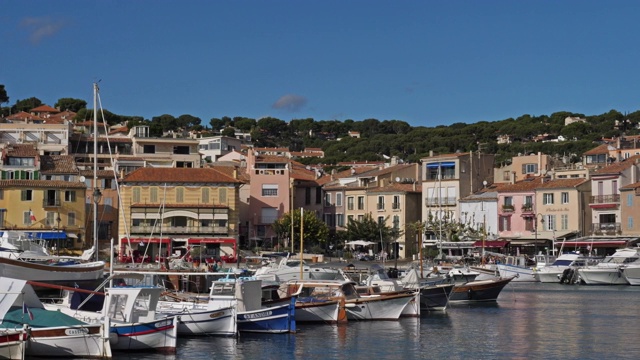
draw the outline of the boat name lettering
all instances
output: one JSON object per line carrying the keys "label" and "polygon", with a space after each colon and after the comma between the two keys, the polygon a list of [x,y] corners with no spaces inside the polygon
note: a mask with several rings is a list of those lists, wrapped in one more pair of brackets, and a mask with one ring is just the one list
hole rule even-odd
{"label": "boat name lettering", "polygon": [[89,330],[86,328],[78,328],[76,329],[66,329],[65,331],[65,335],[69,336],[84,335],[89,333]]}
{"label": "boat name lettering", "polygon": [[249,319],[253,319],[265,317],[270,316],[272,315],[272,311],[266,311],[264,312],[257,313],[251,314],[245,314],[245,318]]}
{"label": "boat name lettering", "polygon": [[209,315],[210,318],[214,318],[222,316],[225,313],[221,312],[215,312],[217,313],[213,313]]}

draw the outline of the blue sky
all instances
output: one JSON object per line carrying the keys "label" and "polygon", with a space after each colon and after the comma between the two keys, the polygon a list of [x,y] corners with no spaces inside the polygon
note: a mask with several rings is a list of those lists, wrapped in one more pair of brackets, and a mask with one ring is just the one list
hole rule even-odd
{"label": "blue sky", "polygon": [[314,0],[162,1],[26,1],[8,0],[0,4],[0,83],[5,85],[12,105],[17,100],[35,96],[52,107],[59,98],[72,97],[92,102],[92,82],[100,80],[102,107],[117,114],[145,116],[190,114],[201,118],[204,125],[213,117],[231,116],[260,117],[271,116],[286,120],[311,117],[317,120],[401,119],[417,127],[500,120],[525,114],[542,115],[564,110],[593,116],[614,109],[626,113],[640,109],[638,54],[640,1],[530,1],[384,1]]}

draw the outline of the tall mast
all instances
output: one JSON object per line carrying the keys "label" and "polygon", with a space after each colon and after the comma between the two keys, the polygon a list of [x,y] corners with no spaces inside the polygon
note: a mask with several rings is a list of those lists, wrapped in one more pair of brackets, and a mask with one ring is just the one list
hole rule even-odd
{"label": "tall mast", "polygon": [[[93,102],[94,114],[93,118],[94,132],[93,136],[94,140],[94,161],[93,168],[94,172],[93,177],[93,194],[97,194],[98,190],[97,173],[98,160],[97,159],[97,139],[98,135],[97,118],[97,107],[98,85],[97,83],[93,83]],[[99,259],[98,238],[98,226],[97,222],[98,218],[97,214],[98,208],[98,200],[96,196],[92,196],[93,208],[93,234],[95,257],[96,261],[100,260]]]}

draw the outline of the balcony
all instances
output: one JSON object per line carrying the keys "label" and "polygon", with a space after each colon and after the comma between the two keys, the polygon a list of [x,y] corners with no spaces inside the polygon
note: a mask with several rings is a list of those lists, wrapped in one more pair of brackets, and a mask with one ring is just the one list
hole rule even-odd
{"label": "balcony", "polygon": [[523,204],[521,208],[522,213],[533,213],[533,204]]}
{"label": "balcony", "polygon": [[385,209],[384,203],[377,203],[377,210],[384,210],[384,207]]}
{"label": "balcony", "polygon": [[590,204],[618,204],[620,201],[620,197],[619,193],[614,195],[598,195],[592,196],[591,195]]}
{"label": "balcony", "polygon": [[395,210],[399,210],[400,208],[400,203],[392,203],[392,209]]}
{"label": "balcony", "polygon": [[621,234],[621,223],[593,223],[591,229],[591,233],[595,235],[617,235]]}
{"label": "balcony", "polygon": [[61,206],[61,202],[60,199],[56,198],[47,198],[43,199],[43,206],[44,208],[49,207],[59,207]]}
{"label": "balcony", "polygon": [[432,198],[425,198],[425,202],[426,206],[441,206],[439,205],[448,206],[453,206],[457,205],[457,198],[455,197],[445,197],[437,198],[439,197],[436,197]]}
{"label": "balcony", "polygon": [[153,226],[131,226],[131,233],[138,234],[149,234],[153,231],[154,234],[159,234],[161,230],[163,234],[228,234],[230,230],[226,227],[216,226],[213,227],[209,226],[174,226],[166,225],[166,227],[163,226],[162,229],[158,228],[159,227],[154,228]]}
{"label": "balcony", "polygon": [[510,213],[514,212],[514,205],[508,204],[503,204],[502,207],[502,212],[505,213]]}

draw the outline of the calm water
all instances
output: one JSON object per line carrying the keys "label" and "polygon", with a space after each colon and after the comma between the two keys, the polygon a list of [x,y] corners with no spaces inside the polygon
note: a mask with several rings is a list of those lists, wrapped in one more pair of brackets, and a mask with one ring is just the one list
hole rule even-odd
{"label": "calm water", "polygon": [[222,359],[347,359],[351,360],[404,359],[426,358],[431,359],[573,359],[638,358],[640,347],[637,335],[640,330],[640,287],[622,286],[611,287],[579,286],[534,283],[530,284],[511,284],[503,290],[496,304],[450,307],[445,313],[424,315],[419,319],[406,318],[399,321],[369,322],[353,322],[343,326],[319,325],[299,325],[296,335],[243,335],[238,339],[213,337],[180,339],[178,353],[173,356],[162,356],[155,354],[116,355],[114,359],[165,359],[169,360]]}

